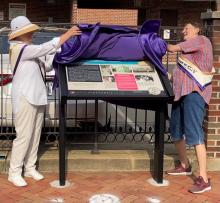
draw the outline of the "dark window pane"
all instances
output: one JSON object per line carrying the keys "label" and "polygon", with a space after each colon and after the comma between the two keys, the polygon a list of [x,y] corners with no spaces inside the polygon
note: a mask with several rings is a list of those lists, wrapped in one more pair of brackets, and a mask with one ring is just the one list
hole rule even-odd
{"label": "dark window pane", "polygon": [[160,12],[160,17],[162,21],[162,26],[177,26],[178,12],[177,10],[171,9],[161,9]]}

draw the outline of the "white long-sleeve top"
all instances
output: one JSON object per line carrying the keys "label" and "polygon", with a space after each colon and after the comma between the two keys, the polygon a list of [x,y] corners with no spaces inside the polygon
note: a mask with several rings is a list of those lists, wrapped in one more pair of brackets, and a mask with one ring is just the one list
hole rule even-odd
{"label": "white long-sleeve top", "polygon": [[[22,96],[30,103],[34,105],[47,105],[47,96],[46,87],[44,81],[42,77],[42,73],[46,71],[50,71],[52,68],[52,59],[55,53],[59,47],[59,42],[60,38],[55,38],[48,42],[38,45],[27,45],[24,50],[22,54],[21,58],[12,82],[12,101],[13,113],[16,114],[19,109],[19,104],[21,96]],[[25,44],[22,42],[14,41],[11,45],[11,67],[14,68],[17,59],[18,53],[19,55],[21,49]],[[42,62],[44,63],[45,70],[42,66]],[[40,59],[41,63],[39,64]],[[39,67],[40,64],[40,69]]]}

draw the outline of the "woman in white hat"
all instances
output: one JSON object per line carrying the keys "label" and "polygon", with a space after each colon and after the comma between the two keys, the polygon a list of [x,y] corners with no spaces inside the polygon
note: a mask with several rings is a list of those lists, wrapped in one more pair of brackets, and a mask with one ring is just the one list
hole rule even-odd
{"label": "woman in white hat", "polygon": [[82,34],[78,27],[74,26],[65,33],[59,37],[55,38],[48,42],[38,45],[32,45],[32,33],[40,29],[36,24],[32,24],[25,16],[18,16],[11,21],[11,33],[9,34],[10,46],[10,56],[11,66],[13,70],[12,93],[12,97],[13,113],[15,117],[15,121],[16,137],[13,142],[10,164],[8,180],[17,186],[26,186],[27,184],[22,175],[22,169],[24,166],[24,177],[31,177],[36,180],[40,180],[44,178],[36,169],[37,154],[40,138],[44,114],[44,109],[47,102],[47,96],[45,84],[43,79],[44,69],[47,71],[51,70],[52,65],[48,66],[47,59],[45,62],[45,58],[49,58],[51,62],[51,57],[48,57],[54,55],[59,47],[66,41],[73,36]]}

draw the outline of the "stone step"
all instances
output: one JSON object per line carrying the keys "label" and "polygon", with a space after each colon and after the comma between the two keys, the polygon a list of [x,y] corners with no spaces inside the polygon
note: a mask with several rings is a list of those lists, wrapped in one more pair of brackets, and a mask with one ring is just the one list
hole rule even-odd
{"label": "stone step", "polygon": [[[98,154],[92,154],[90,150],[78,150],[68,149],[66,155],[67,158],[66,165],[68,171],[93,171],[97,172],[104,171],[153,171],[153,152],[152,148],[145,150],[100,150]],[[43,150],[42,148],[39,152],[39,158],[38,167],[40,171],[45,172],[58,172],[59,168],[59,151],[51,149]],[[165,147],[164,164],[164,170],[171,169],[174,165],[174,160],[177,160],[177,157],[175,153],[167,153]],[[10,152],[5,154],[5,158],[0,160],[0,172],[7,173],[9,166]],[[220,163],[218,159],[216,160],[208,160],[208,170],[212,171],[219,170]],[[197,169],[197,163],[196,158],[193,150],[188,150],[188,154],[193,166],[193,170]]]}

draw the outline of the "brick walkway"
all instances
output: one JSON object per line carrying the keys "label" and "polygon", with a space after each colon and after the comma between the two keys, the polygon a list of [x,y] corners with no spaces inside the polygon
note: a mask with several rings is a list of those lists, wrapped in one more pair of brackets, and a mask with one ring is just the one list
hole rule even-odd
{"label": "brick walkway", "polygon": [[125,172],[85,173],[68,172],[67,179],[72,183],[70,187],[61,189],[54,188],[50,186],[50,183],[58,178],[58,173],[44,173],[46,178],[44,180],[37,182],[27,177],[26,179],[29,185],[23,188],[17,188],[7,181],[7,175],[0,175],[0,203],[47,203],[54,202],[77,203],[88,203],[89,198],[96,194],[108,193],[117,196],[121,201],[121,203],[151,203],[155,202],[178,203],[220,203],[220,172],[210,172],[209,175],[212,181],[212,190],[201,194],[191,194],[186,191],[192,182],[192,177],[176,176],[165,176],[165,179],[169,181],[170,185],[166,187],[157,187],[149,185],[147,181],[151,176],[149,172]]}

